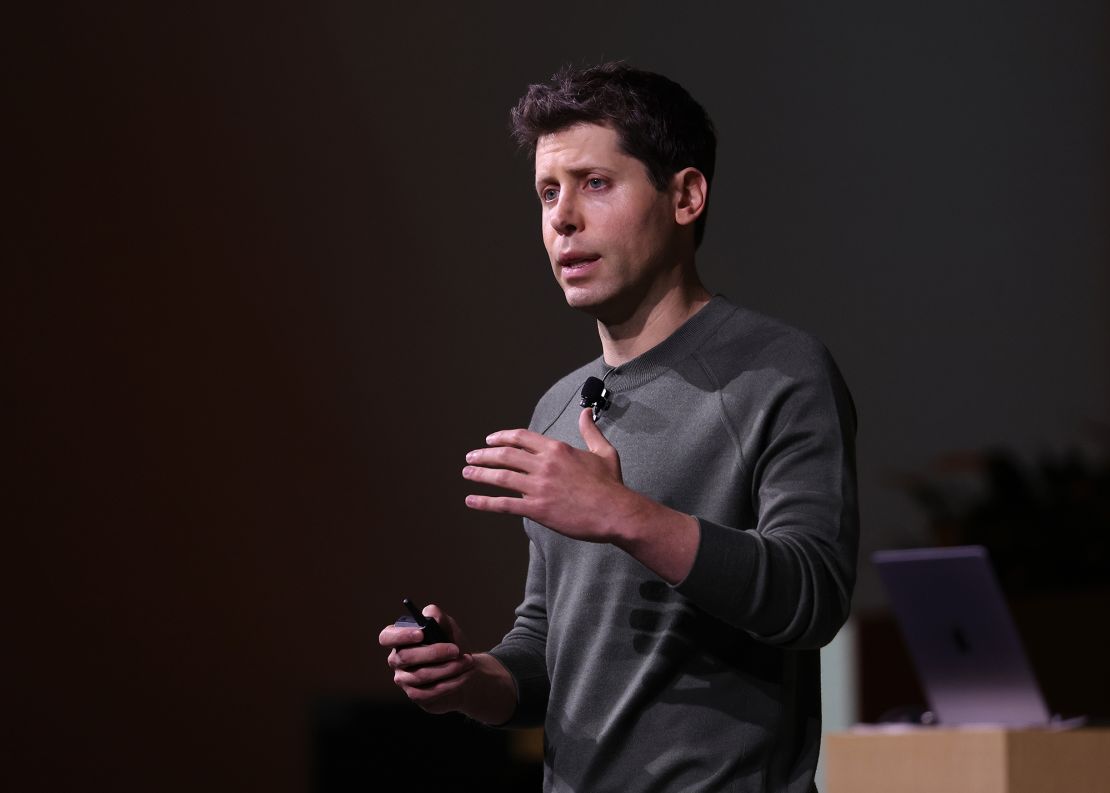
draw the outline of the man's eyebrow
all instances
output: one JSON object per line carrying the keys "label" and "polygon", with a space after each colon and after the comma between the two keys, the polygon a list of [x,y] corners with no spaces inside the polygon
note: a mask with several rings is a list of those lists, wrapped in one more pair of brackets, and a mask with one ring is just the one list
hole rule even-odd
{"label": "man's eyebrow", "polygon": [[[587,166],[589,165],[564,169],[560,169],[575,177],[581,177],[591,173],[599,173],[608,175],[614,173],[612,169],[601,166]],[[537,173],[535,179],[535,183],[537,187],[550,182],[555,181],[554,177],[545,173],[543,174]]]}

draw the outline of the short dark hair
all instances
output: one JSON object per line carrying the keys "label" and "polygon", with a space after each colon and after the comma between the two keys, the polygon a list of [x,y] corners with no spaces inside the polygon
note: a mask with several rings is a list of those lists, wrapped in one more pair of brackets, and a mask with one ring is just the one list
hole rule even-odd
{"label": "short dark hair", "polygon": [[[610,126],[618,133],[621,149],[645,164],[652,184],[659,190],[665,189],[674,174],[687,167],[695,167],[705,175],[707,183],[711,183],[715,164],[716,136],[713,124],[703,107],[680,85],[662,75],[634,68],[622,62],[617,61],[584,68],[564,66],[546,83],[532,84],[511,112],[511,133],[520,146],[533,153],[539,137],[558,132],[578,123],[594,123]],[[695,245],[699,245],[704,235],[706,216],[704,211],[695,223]]]}

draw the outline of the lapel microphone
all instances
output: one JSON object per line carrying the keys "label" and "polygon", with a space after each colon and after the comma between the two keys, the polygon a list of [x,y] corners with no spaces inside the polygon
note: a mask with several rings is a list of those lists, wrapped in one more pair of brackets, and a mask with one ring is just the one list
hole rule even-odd
{"label": "lapel microphone", "polygon": [[581,390],[581,398],[580,407],[592,407],[592,419],[596,423],[602,411],[611,406],[610,393],[605,387],[604,382],[599,378],[591,376],[587,378]]}

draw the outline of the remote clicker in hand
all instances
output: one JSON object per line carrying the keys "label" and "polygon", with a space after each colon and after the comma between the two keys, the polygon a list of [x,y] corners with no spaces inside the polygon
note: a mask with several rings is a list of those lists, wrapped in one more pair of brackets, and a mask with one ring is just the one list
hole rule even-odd
{"label": "remote clicker in hand", "polygon": [[419,645],[427,645],[450,642],[446,634],[434,618],[424,616],[419,608],[408,598],[404,598],[402,602],[411,615],[403,615],[394,623],[395,627],[421,628],[423,630],[424,638]]}

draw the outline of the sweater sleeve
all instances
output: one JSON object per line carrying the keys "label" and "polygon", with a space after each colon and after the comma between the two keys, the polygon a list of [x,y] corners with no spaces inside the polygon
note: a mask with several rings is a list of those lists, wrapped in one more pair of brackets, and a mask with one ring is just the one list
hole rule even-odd
{"label": "sweater sleeve", "polygon": [[517,609],[514,626],[499,644],[489,651],[510,673],[516,686],[517,707],[511,719],[502,726],[511,727],[527,727],[542,724],[546,711],[550,686],[546,663],[546,646],[548,626],[546,602],[546,576],[544,560],[534,541],[529,542],[529,562],[524,597]]}
{"label": "sweater sleeve", "polygon": [[738,426],[743,417],[725,415],[744,457],[745,482],[750,486],[754,528],[729,526],[700,517],[700,542],[692,570],[675,588],[709,613],[767,643],[796,648],[820,647],[830,641],[847,618],[856,572],[858,525],[854,450],[855,414],[850,396],[830,356],[820,345],[804,364],[768,387],[759,411],[744,411],[747,426]]}

